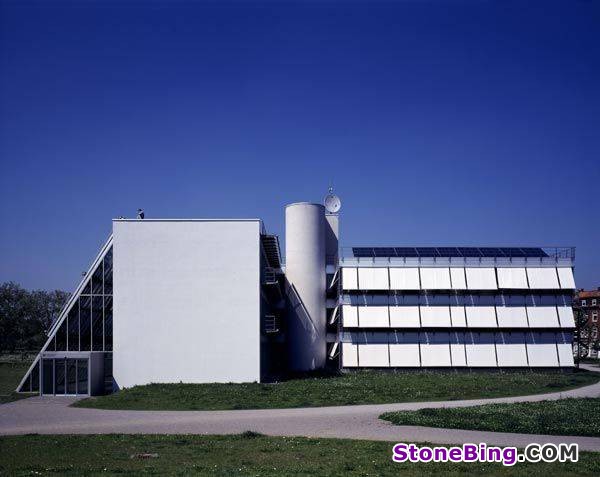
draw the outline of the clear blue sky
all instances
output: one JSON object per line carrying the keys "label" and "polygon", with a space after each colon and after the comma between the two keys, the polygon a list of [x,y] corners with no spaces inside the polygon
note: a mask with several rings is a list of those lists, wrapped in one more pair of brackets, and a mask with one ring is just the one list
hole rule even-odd
{"label": "clear blue sky", "polygon": [[528,2],[451,1],[362,3],[216,2],[0,2],[0,281],[15,280],[27,288],[72,289],[111,229],[111,218],[132,215],[142,206],[150,217],[261,217],[271,232],[283,234],[284,204],[301,200],[321,201],[331,179],[342,200],[342,244],[347,245],[570,245],[577,246],[576,278],[580,287],[600,286],[600,1]]}

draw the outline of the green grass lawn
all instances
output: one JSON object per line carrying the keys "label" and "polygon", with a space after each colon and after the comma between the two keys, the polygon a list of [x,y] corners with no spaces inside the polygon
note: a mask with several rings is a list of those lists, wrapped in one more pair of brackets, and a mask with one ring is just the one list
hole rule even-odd
{"label": "green grass lawn", "polygon": [[0,404],[32,396],[29,394],[18,394],[14,392],[20,381],[23,377],[31,363],[29,361],[9,360],[0,361]]}
{"label": "green grass lawn", "polygon": [[522,433],[559,435],[588,436],[600,437],[600,398],[578,398],[555,401],[547,401],[528,403],[500,404],[491,404],[466,408],[426,409],[408,412],[391,412],[383,414],[380,418],[398,425],[414,425],[432,427]]}
{"label": "green grass lawn", "polygon": [[[353,440],[270,437],[246,433],[233,436],[164,436],[148,435],[48,436],[32,435],[0,438],[0,475],[137,475],[142,474],[165,475],[186,475],[190,474],[228,476],[239,475],[299,475],[324,476],[407,475],[412,476],[435,475],[529,475],[546,477],[550,475],[600,475],[600,453],[580,453],[578,463],[546,463],[528,464],[518,463],[512,467],[504,467],[499,463],[456,463],[398,464],[391,461],[393,443]],[[150,458],[138,458],[143,453],[156,455]]]}
{"label": "green grass lawn", "polygon": [[161,410],[213,410],[304,407],[402,402],[467,399],[554,392],[593,383],[600,380],[600,374],[583,371],[572,373],[543,373],[531,372],[509,373],[462,373],[450,372],[388,373],[367,371],[332,377],[297,379],[274,384],[154,384],[126,389],[111,395],[87,399],[77,402],[74,406],[107,409]]}

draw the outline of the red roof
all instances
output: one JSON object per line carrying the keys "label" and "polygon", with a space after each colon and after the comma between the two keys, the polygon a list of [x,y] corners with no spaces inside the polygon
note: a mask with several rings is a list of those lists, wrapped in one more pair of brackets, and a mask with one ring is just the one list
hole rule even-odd
{"label": "red roof", "polygon": [[581,290],[576,293],[577,298],[593,298],[600,297],[600,289],[596,289],[598,290]]}

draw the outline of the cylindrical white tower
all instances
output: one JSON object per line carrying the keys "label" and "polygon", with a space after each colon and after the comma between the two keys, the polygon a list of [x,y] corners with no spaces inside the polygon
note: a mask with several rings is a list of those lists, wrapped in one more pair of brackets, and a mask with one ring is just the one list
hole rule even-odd
{"label": "cylindrical white tower", "polygon": [[310,203],[296,203],[286,206],[286,251],[285,260],[286,290],[288,310],[287,327],[287,347],[289,351],[289,366],[292,371],[307,371],[324,367],[326,360],[326,261],[325,238],[325,211],[322,205]]}

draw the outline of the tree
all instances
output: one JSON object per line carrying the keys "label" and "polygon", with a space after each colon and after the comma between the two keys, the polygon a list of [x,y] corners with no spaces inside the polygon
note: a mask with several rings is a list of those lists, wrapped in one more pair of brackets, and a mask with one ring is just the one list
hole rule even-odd
{"label": "tree", "polygon": [[31,291],[26,290],[14,282],[7,282],[0,285],[0,352],[13,352],[18,349],[25,350],[36,350],[42,347],[46,339],[48,331],[57,318],[68,299],[69,293],[60,290],[48,291],[39,290]]}

